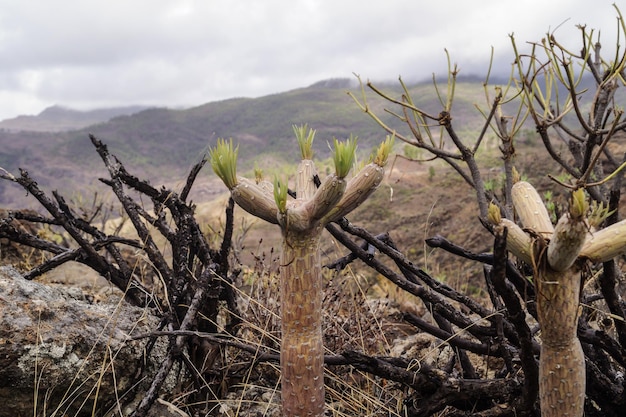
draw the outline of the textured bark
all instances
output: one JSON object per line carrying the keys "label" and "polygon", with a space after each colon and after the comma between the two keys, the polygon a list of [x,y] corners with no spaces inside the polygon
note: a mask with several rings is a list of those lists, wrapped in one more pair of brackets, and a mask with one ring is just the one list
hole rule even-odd
{"label": "textured bark", "polygon": [[356,142],[349,141],[342,147],[336,142],[335,156],[336,173],[328,176],[320,183],[314,163],[311,159],[311,145],[314,131],[305,132],[304,127],[295,129],[303,158],[298,166],[295,181],[295,200],[287,200],[286,184],[275,183],[272,204],[270,188],[240,178],[235,182],[234,173],[236,154],[231,145],[219,142],[211,157],[214,170],[231,190],[232,197],[244,210],[271,223],[279,223],[283,237],[283,245],[280,280],[282,337],[281,344],[281,385],[284,416],[323,416],[325,406],[324,375],[323,371],[324,351],[322,332],[322,299],[323,295],[319,245],[320,236],[326,224],[341,218],[359,205],[375,190],[382,180],[386,161],[394,139],[389,138],[379,146],[374,162],[367,165],[347,183],[345,179],[353,163]]}
{"label": "textured bark", "polygon": [[549,243],[547,251],[547,257],[548,263],[553,270],[558,271],[564,271],[570,268],[574,263],[578,257],[585,240],[589,227],[583,216],[577,216],[571,213],[571,207],[570,212],[563,215],[559,220],[555,228],[555,231]]}
{"label": "textured bark", "polygon": [[306,234],[287,231],[283,245],[280,279],[282,336],[281,350],[282,390],[283,412],[285,416],[324,416],[324,385],[323,374],[324,352],[322,330],[322,280],[319,249],[318,251],[320,233],[316,231],[311,234]]}
{"label": "textured bark", "polygon": [[517,256],[521,260],[527,264],[532,266],[532,258],[531,254],[532,250],[532,240],[517,224],[510,220],[502,217],[500,224],[508,229],[506,245],[507,243],[507,249]]}
{"label": "textured bark", "polygon": [[582,416],[584,411],[585,387],[585,366],[584,355],[577,337],[577,321],[580,285],[580,271],[574,267],[562,272],[554,271],[548,268],[541,272],[537,280],[537,310],[541,331],[542,345],[539,366],[540,405],[543,417],[570,416]]}
{"label": "textured bark", "polygon": [[[576,262],[584,245],[588,227],[585,218],[588,209],[582,189],[573,192],[569,211],[560,218],[555,229],[551,223],[546,208],[534,187],[526,182],[520,181],[512,187],[512,195],[515,208],[522,223],[537,237],[531,247],[537,248],[530,264],[535,265],[535,278],[537,309],[537,318],[541,328],[542,347],[539,363],[539,393],[542,415],[549,417],[555,416],[582,416],[584,412],[585,386],[586,382],[584,354],[577,336],[577,323],[581,284],[580,267]],[[511,244],[523,239],[515,239],[506,246],[523,260],[526,253],[526,245]]]}
{"label": "textured bark", "polygon": [[533,186],[527,182],[523,181],[519,181],[513,185],[511,192],[516,212],[520,220],[524,227],[530,229],[546,238],[550,238],[554,231],[554,227],[551,222],[550,217],[545,206],[542,201],[541,197]]}
{"label": "textured bark", "polygon": [[580,416],[584,415],[585,385],[585,366],[584,355],[578,338],[570,340],[567,344],[558,346],[543,344],[541,349],[539,378],[541,415],[545,417]]}
{"label": "textured bark", "polygon": [[581,257],[588,259],[595,263],[599,263],[608,261],[624,253],[626,246],[626,219],[602,229],[589,235],[580,253]]}

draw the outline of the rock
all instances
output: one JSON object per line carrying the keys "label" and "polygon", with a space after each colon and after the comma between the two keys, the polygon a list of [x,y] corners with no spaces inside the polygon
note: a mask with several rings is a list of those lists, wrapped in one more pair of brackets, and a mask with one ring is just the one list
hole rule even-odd
{"label": "rock", "polygon": [[52,286],[26,280],[12,267],[2,266],[0,270],[0,401],[2,405],[0,416],[39,415],[46,409],[45,415],[91,415],[95,403],[98,410],[110,407],[136,383],[142,363],[149,369],[155,369],[164,357],[167,341],[159,341],[150,358],[144,358],[144,349],[148,339],[128,341],[129,336],[150,332],[156,328],[158,319],[147,310],[131,306],[117,298],[118,302],[93,304],[76,287]]}

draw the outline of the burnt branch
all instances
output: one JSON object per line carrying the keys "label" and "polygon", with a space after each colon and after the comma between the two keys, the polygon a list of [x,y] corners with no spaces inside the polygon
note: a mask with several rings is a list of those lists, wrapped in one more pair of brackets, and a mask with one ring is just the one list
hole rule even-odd
{"label": "burnt branch", "polygon": [[520,409],[526,410],[526,414],[531,412],[537,399],[538,391],[538,378],[539,374],[537,361],[535,357],[536,349],[536,343],[533,339],[532,333],[526,321],[526,314],[514,289],[506,279],[508,258],[506,247],[507,228],[500,233],[496,231],[494,245],[494,264],[488,275],[497,294],[501,297],[506,308],[504,312],[515,328],[520,342],[520,355],[521,365],[524,372],[524,382],[522,394],[520,401]]}
{"label": "burnt branch", "polygon": [[[50,198],[23,169],[18,178],[4,171],[0,177],[18,184],[39,201],[49,216],[26,212],[10,213],[0,220],[0,237],[51,255],[24,275],[26,279],[33,279],[69,261],[79,262],[92,268],[121,290],[129,303],[153,309],[149,314],[158,314],[160,322],[156,330],[217,332],[217,318],[222,302],[231,313],[225,326],[231,329],[238,323],[237,303],[231,282],[234,276],[228,264],[233,230],[233,206],[227,208],[227,223],[221,244],[218,249],[211,248],[194,216],[194,207],[185,202],[194,180],[205,163],[204,159],[192,168],[181,196],[164,187],[158,189],[129,173],[121,162],[109,153],[108,147],[95,137],[89,137],[111,177],[100,181],[112,189],[139,238],[132,239],[107,233],[95,225],[95,219],[103,215],[102,204],[92,204],[93,212],[72,206],[60,193],[53,191]],[[197,338],[191,335],[180,334],[171,338],[166,357],[157,371],[142,368],[135,376],[139,382],[147,378],[152,381],[135,412],[136,416],[145,415],[152,407],[177,362],[185,366],[199,400],[215,390],[206,383],[212,379],[217,359],[213,346],[197,343]],[[69,237],[58,242],[39,236],[37,230],[43,226],[63,230],[57,235]],[[131,196],[131,192],[148,197],[153,207],[147,208]],[[150,356],[157,337],[152,335],[144,354]],[[168,256],[157,239],[168,243],[172,250]]]}

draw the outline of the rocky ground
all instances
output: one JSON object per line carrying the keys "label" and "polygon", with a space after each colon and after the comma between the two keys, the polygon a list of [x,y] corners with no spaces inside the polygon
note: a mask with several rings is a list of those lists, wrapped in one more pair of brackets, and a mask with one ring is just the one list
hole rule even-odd
{"label": "rocky ground", "polygon": [[[388,232],[401,251],[437,279],[478,300],[486,299],[481,265],[455,258],[440,250],[433,250],[424,245],[424,239],[439,234],[468,249],[478,252],[489,251],[493,242],[475,217],[477,212],[473,191],[454,174],[439,164],[431,171],[430,166],[398,159],[389,169],[389,173],[379,190],[349,220],[375,233]],[[425,363],[443,368],[454,353],[446,342],[420,332],[402,320],[402,314],[408,312],[432,322],[430,314],[419,300],[401,290],[359,262],[355,263],[341,273],[326,271],[325,306],[325,344],[329,354],[338,354],[346,350],[358,350],[367,354],[407,358],[418,367]],[[52,271],[40,279],[40,283],[26,282],[13,270],[3,269],[5,281],[0,290],[3,305],[11,305],[11,309],[2,309],[0,323],[29,324],[29,328],[2,327],[3,339],[38,347],[38,355],[44,353],[35,336],[42,333],[35,320],[42,310],[49,321],[48,338],[55,343],[45,354],[51,365],[44,366],[42,376],[70,358],[75,361],[83,360],[89,349],[77,354],[71,341],[82,339],[93,346],[101,346],[80,334],[64,331],[70,320],[75,323],[89,319],[92,336],[109,327],[105,318],[114,316],[120,304],[119,292],[91,270],[75,263],[69,263]],[[276,273],[278,266],[280,231],[254,220],[237,209],[233,265],[241,270],[236,286],[238,304],[243,322],[237,333],[238,341],[276,353],[279,328]],[[256,363],[254,367],[241,366],[255,359],[230,348],[224,352],[224,362],[237,366],[235,376],[224,382],[223,395],[210,403],[213,415],[268,416],[279,415],[279,373],[275,362]],[[347,367],[329,367],[327,373],[328,416],[372,415],[401,416],[403,388]],[[207,236],[221,231],[226,194],[212,194],[210,201],[198,201],[196,214],[206,227]],[[27,269],[41,261],[42,254],[28,250],[6,241],[0,241],[1,264]],[[162,395],[159,401],[160,412],[186,416],[186,396],[183,389]],[[522,170],[540,178],[551,167],[531,155],[520,153],[519,164]],[[323,244],[323,263],[331,262],[348,253],[328,236]],[[37,374],[33,367],[19,374],[23,391],[28,393],[22,402],[32,401],[33,386]],[[482,375],[492,374],[502,364],[473,354],[471,360]],[[141,323],[137,313],[121,315],[128,321],[117,324],[122,332],[128,333],[132,323]],[[97,321],[87,314],[77,314],[77,305],[105,320]],[[498,179],[498,172],[487,170],[486,175]],[[548,184],[544,179],[537,182],[540,190]],[[131,363],[137,359],[123,359],[121,367]],[[38,311],[32,297],[41,297]],[[65,343],[53,331],[69,338]],[[0,388],[6,393],[15,383]],[[44,229],[33,231],[41,235],[50,231]],[[29,317],[29,323],[20,320],[20,316]],[[24,356],[13,353],[15,361]],[[105,344],[98,352],[107,352]],[[16,339],[15,335],[32,338]],[[555,202],[561,196],[555,192]]]}

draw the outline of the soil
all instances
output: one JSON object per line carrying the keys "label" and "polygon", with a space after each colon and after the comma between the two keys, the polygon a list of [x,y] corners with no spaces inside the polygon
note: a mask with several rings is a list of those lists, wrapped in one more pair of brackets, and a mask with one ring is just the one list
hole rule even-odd
{"label": "soil", "polygon": [[[455,257],[440,249],[431,249],[423,241],[437,234],[472,252],[490,252],[493,242],[491,235],[479,223],[475,192],[450,168],[438,162],[420,163],[399,157],[389,163],[385,180],[367,202],[348,217],[352,224],[364,227],[373,234],[388,232],[398,248],[417,265],[452,288],[478,299],[485,297],[482,265]],[[428,313],[419,300],[405,293],[359,262],[355,262],[349,269],[339,274],[328,271],[324,314],[326,335],[325,346],[332,352],[358,348],[366,353],[408,357],[434,364],[445,363],[451,354],[447,345],[433,337],[416,331],[401,320],[402,313],[409,312],[428,318]],[[278,269],[281,237],[279,228],[257,219],[236,208],[234,244],[235,266],[241,269],[237,284],[240,292],[243,319],[251,327],[241,331],[240,337],[250,343],[258,343],[270,348],[278,331],[278,305],[275,274]],[[392,390],[375,390],[380,382],[365,374],[346,369],[334,369],[327,375],[333,415],[357,415],[350,407],[360,406],[359,415],[377,415],[363,410],[373,410],[383,402],[387,411],[393,410]],[[279,401],[277,368],[269,365],[262,365],[245,380],[232,385],[226,398],[215,405],[218,415],[274,415]],[[565,205],[565,192],[547,179],[548,172],[558,177],[559,169],[540,146],[528,143],[519,146],[515,164],[519,172],[528,176],[539,191],[555,190],[551,198],[557,207]],[[228,195],[224,187],[213,178],[201,181],[195,187],[196,215],[209,236],[222,231]],[[44,276],[45,282],[76,286],[99,297],[107,293],[108,284],[87,268],[69,264]],[[484,178],[497,186],[501,177],[500,162],[495,151],[488,155],[481,155]],[[322,241],[322,263],[329,263],[348,253],[326,234]],[[25,258],[12,250],[13,244],[2,242],[2,257],[12,253],[13,259],[2,258],[2,263],[33,262],[34,258]],[[484,357],[472,357],[479,372],[485,374],[492,373],[499,364],[486,362]],[[359,396],[351,399],[346,397],[356,386]],[[171,405],[183,409],[181,403]]]}

